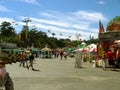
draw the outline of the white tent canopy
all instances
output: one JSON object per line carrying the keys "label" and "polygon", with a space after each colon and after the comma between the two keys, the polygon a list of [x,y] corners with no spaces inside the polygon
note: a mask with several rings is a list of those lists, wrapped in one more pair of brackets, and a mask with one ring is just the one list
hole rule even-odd
{"label": "white tent canopy", "polygon": [[91,52],[95,50],[97,50],[97,45],[95,44],[91,44],[87,46],[86,47],[77,49],[72,52],[75,52],[82,51]]}
{"label": "white tent canopy", "polygon": [[96,49],[97,49],[97,45],[95,44],[91,44],[86,47],[89,48],[90,53],[91,52]]}

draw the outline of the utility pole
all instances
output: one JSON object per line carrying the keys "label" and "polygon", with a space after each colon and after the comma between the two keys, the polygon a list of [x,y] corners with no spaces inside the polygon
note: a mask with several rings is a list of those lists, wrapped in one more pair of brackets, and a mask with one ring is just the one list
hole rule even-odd
{"label": "utility pole", "polygon": [[29,18],[25,17],[23,21],[24,22],[26,23],[26,40],[28,40],[28,22],[32,22],[31,21]]}
{"label": "utility pole", "polygon": [[28,30],[29,32],[28,27],[28,22],[32,22],[31,21],[28,17],[25,17],[23,21],[24,22],[26,23],[26,32],[25,36],[26,38],[26,42],[28,42]]}

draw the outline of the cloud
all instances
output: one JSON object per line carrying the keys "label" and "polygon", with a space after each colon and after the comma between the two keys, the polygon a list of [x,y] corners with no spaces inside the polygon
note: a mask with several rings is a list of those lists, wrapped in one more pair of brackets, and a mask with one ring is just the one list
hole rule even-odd
{"label": "cloud", "polygon": [[[72,12],[66,12],[62,13],[64,12],[53,11],[49,11],[41,13],[40,16],[42,18],[29,17],[29,19],[33,22],[30,22],[28,23],[29,27],[33,28],[31,27],[35,26],[38,30],[42,30],[48,34],[48,36],[50,36],[52,35],[50,34],[54,32],[56,34],[55,37],[60,38],[69,38],[67,37],[71,36],[70,40],[74,40],[78,39],[76,37],[76,33],[81,35],[80,37],[82,40],[87,39],[85,40],[89,39],[89,37],[90,35],[95,37],[96,38],[97,38],[99,29],[98,26],[99,19],[103,20],[101,21],[106,21],[107,19],[102,13],[98,12],[83,11],[79,10],[80,11]],[[22,16],[19,17],[20,21],[16,21],[16,22],[18,25],[18,27],[25,25],[24,21],[23,23],[22,21],[26,18]],[[6,18],[0,18],[0,21],[6,20],[7,21],[13,21],[13,19],[12,18],[8,18],[4,17]],[[50,33],[48,33],[48,32],[49,29],[52,32]],[[62,33],[62,36],[59,34]]]}
{"label": "cloud", "polygon": [[52,14],[47,12],[42,12],[44,13],[40,13],[40,15],[52,18],[56,19],[54,18],[58,18],[58,17]]}
{"label": "cloud", "polygon": [[0,5],[0,11],[3,12],[9,12],[11,11],[4,6]]}
{"label": "cloud", "polygon": [[104,1],[98,1],[97,3],[103,5],[107,3]]}
{"label": "cloud", "polygon": [[36,0],[16,0],[19,1],[24,2],[30,4],[34,4],[39,5],[38,1]]}
{"label": "cloud", "polygon": [[99,20],[100,19],[104,21],[106,21],[106,19],[102,13],[98,12],[94,12],[82,11],[78,11],[73,14],[76,16],[76,17],[82,19],[80,20],[85,20],[95,22]]}
{"label": "cloud", "polygon": [[10,22],[14,22],[14,19],[12,18],[4,17],[0,17],[0,23],[4,22],[5,21]]}
{"label": "cloud", "polygon": [[[29,27],[30,26],[36,25],[34,26],[45,31],[48,33],[47,31],[50,30],[52,32],[56,33],[56,37],[58,38],[63,37],[61,38],[69,37],[67,36],[71,35],[71,40],[75,40],[76,38],[76,33],[81,34],[81,38],[82,40],[84,39],[88,39],[90,35],[95,37],[96,38],[97,38],[99,29],[98,28],[98,22],[100,18],[103,21],[107,21],[107,18],[100,12],[94,12],[79,10],[80,11],[72,12],[66,12],[62,13],[64,12],[53,11],[49,11],[41,13],[40,12],[40,17],[41,15],[42,19],[33,17],[30,17],[30,18],[32,22],[29,23]],[[23,17],[19,17],[23,20],[25,18]],[[62,33],[62,36],[61,36],[58,34]],[[47,35],[51,36],[51,34],[49,34]],[[25,24],[23,23],[22,23],[20,24]]]}
{"label": "cloud", "polygon": [[47,24],[56,25],[54,26],[59,26],[68,27],[69,25],[67,23],[63,22],[59,22],[52,20],[54,21],[50,20],[40,19],[31,17],[30,19],[35,22]]}

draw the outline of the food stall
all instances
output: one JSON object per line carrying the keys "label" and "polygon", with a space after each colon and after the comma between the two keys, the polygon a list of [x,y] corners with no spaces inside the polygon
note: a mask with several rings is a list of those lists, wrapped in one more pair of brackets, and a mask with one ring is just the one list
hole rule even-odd
{"label": "food stall", "polygon": [[[111,49],[111,51],[115,53],[115,59],[116,57],[116,53],[118,50],[120,46],[120,41],[119,43],[120,39],[120,21],[115,21],[117,22],[113,21],[115,22],[111,22],[107,27],[105,32],[103,28],[100,24],[100,27],[98,37],[99,41],[97,45],[97,57],[102,59],[104,56],[106,52],[108,52],[109,49]],[[108,66],[108,63],[106,63],[106,66]],[[105,61],[107,61],[106,59]]]}
{"label": "food stall", "polygon": [[106,31],[102,31],[102,33],[99,29],[99,35],[98,36],[99,42],[97,46],[98,52],[98,56],[101,57],[102,57],[102,53],[105,52],[109,51],[107,50],[110,49],[114,52],[118,51],[117,50],[118,43],[114,42],[117,40],[117,41],[120,40],[120,22],[115,22],[111,23],[111,24],[107,26]]}
{"label": "food stall", "polygon": [[48,48],[47,44],[42,50],[41,48],[41,58],[52,58],[52,50],[49,48]]}

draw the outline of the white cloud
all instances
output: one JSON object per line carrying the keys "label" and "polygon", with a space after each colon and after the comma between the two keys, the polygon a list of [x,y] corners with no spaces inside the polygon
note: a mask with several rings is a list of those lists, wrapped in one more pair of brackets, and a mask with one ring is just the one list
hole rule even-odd
{"label": "white cloud", "polygon": [[104,1],[98,1],[97,3],[102,5],[107,3]]}
{"label": "white cloud", "polygon": [[9,12],[11,11],[4,6],[0,5],[0,11],[5,12]]}
{"label": "white cloud", "polygon": [[14,22],[14,19],[12,18],[4,17],[0,17],[0,23],[4,22],[5,21],[10,22]]}
{"label": "white cloud", "polygon": [[[43,17],[42,19],[38,18],[31,17],[29,18],[33,21],[28,25],[32,26],[34,25],[38,28],[44,29],[48,34],[48,32],[46,31],[50,30],[52,32],[57,33],[56,36],[58,38],[63,37],[61,38],[65,38],[69,36],[70,35],[71,35],[71,39],[74,40],[76,39],[76,33],[77,33],[81,34],[81,38],[82,40],[84,39],[88,39],[90,35],[95,36],[93,37],[97,38],[99,29],[98,28],[98,22],[100,18],[102,21],[106,21],[107,20],[106,18],[102,13],[98,12],[93,12],[83,11],[69,12],[61,13],[63,12],[58,12],[48,11],[50,12],[46,12],[39,14]],[[61,36],[58,34],[62,33],[63,35]],[[20,18],[23,19],[23,17]]]}
{"label": "white cloud", "polygon": [[106,21],[106,19],[102,13],[98,12],[92,12],[82,11],[78,11],[74,13],[74,15],[82,20],[85,20],[95,22],[99,20],[99,19],[105,21]]}
{"label": "white cloud", "polygon": [[63,22],[59,22],[52,20],[46,20],[42,19],[34,18],[31,17],[30,19],[35,22],[41,23],[54,25],[59,26],[68,27],[69,25],[68,24],[64,22],[63,24]]}
{"label": "white cloud", "polygon": [[54,18],[58,18],[58,17],[52,14],[47,12],[42,12],[44,13],[40,13],[40,15],[52,18],[56,19]]}
{"label": "white cloud", "polygon": [[[90,12],[84,11],[68,12],[63,13],[61,12],[55,12],[51,11],[53,12],[45,12],[40,14],[41,16],[41,18],[29,17],[32,22],[29,22],[28,24],[31,28],[34,24],[37,29],[38,27],[38,30],[44,30],[47,34],[49,29],[51,32],[51,33],[54,32],[56,34],[55,37],[60,38],[68,38],[68,36],[71,36],[71,40],[75,40],[77,39],[76,37],[76,33],[81,34],[80,38],[83,40],[86,39],[88,39],[90,35],[95,37],[96,38],[97,38],[99,29],[98,26],[98,22],[100,18],[102,21],[106,21],[107,20],[105,16],[102,13],[98,12]],[[21,21],[15,22],[19,24],[17,25],[20,26],[25,25],[24,21],[23,23],[22,20],[25,18],[21,16],[20,19]],[[9,18],[0,18],[0,21],[6,20],[7,21],[13,21],[13,19]],[[47,35],[51,36],[51,34],[50,33]],[[60,36],[60,33],[62,33],[62,36]]]}
{"label": "white cloud", "polygon": [[21,1],[26,3],[39,5],[38,1],[36,0],[19,0],[17,1]]}

